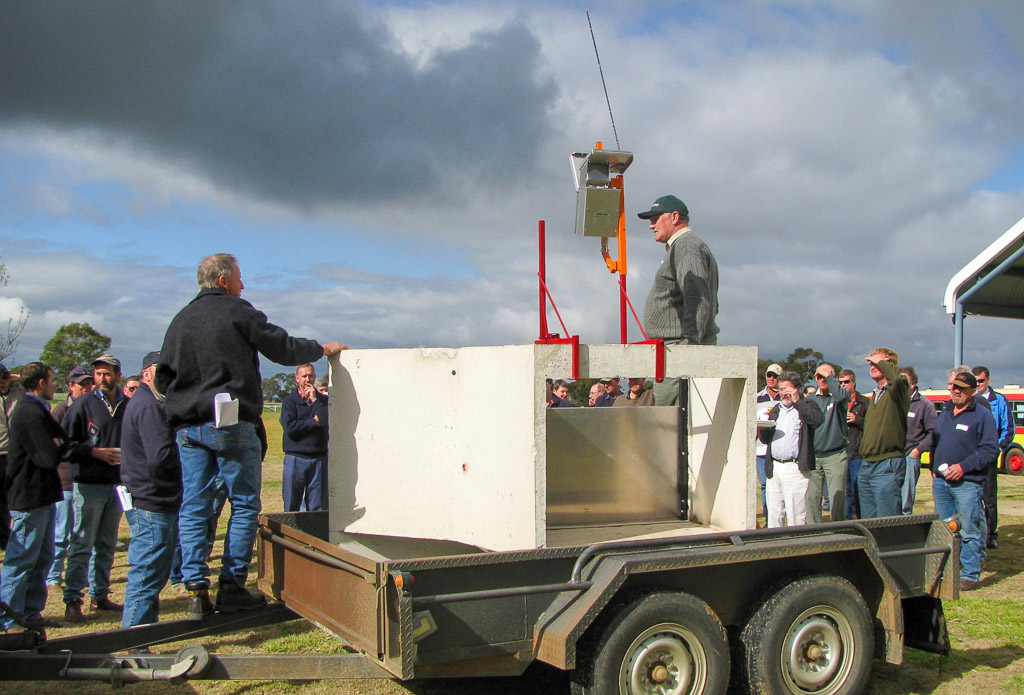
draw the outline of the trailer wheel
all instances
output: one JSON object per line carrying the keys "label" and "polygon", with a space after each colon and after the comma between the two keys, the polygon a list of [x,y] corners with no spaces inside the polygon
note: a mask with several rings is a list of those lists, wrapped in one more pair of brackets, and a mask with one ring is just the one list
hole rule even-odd
{"label": "trailer wheel", "polygon": [[1024,449],[1016,445],[1011,445],[1004,455],[1003,462],[1003,466],[1001,472],[1017,475],[1024,475]]}
{"label": "trailer wheel", "polygon": [[572,692],[576,695],[717,695],[726,692],[730,669],[730,656],[727,636],[719,619],[705,602],[688,594],[672,592],[658,592],[644,595],[621,608],[582,654],[582,661],[572,675]]}
{"label": "trailer wheel", "polygon": [[805,695],[843,695],[860,693],[865,686],[873,656],[873,636],[871,618],[866,604],[858,591],[849,581],[836,576],[815,575],[798,578],[783,586],[760,605],[745,625],[740,636],[743,675],[750,693]]}

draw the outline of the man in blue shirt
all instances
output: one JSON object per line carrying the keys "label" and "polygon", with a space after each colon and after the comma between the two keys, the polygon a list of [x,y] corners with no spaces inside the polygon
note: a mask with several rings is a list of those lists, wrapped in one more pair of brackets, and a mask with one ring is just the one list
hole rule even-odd
{"label": "man in blue shirt", "polygon": [[[985,398],[989,403],[998,431],[1000,452],[1005,452],[1012,442],[1015,434],[1015,423],[1012,411],[1005,396],[996,392],[991,387],[991,378],[989,369],[984,366],[977,366],[971,371],[978,383],[977,396]],[[997,538],[998,515],[997,496],[998,492],[997,475],[998,453],[996,460],[989,468],[983,488],[983,493],[987,530],[986,548],[993,549],[998,547]]]}
{"label": "man in blue shirt", "polygon": [[976,378],[968,371],[955,376],[950,385],[951,405],[943,409],[937,421],[933,436],[932,464],[933,492],[936,512],[945,520],[959,513],[961,518],[961,590],[976,589],[980,580],[981,565],[985,552],[985,521],[982,500],[982,486],[987,470],[998,452],[995,422],[990,412],[975,402]]}
{"label": "man in blue shirt", "polygon": [[285,512],[299,511],[304,498],[307,512],[328,509],[327,481],[329,426],[328,396],[319,392],[315,387],[315,370],[311,364],[298,365],[294,377],[298,387],[287,394],[282,401],[281,422],[283,430],[282,443],[284,453],[283,490]]}

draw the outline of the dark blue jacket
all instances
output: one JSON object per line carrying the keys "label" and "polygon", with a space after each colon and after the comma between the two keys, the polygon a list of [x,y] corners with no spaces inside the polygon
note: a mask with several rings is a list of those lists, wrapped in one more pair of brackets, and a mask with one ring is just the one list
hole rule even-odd
{"label": "dark blue jacket", "polygon": [[280,420],[283,429],[282,444],[284,453],[305,458],[319,458],[327,455],[329,434],[328,409],[328,396],[318,393],[315,401],[311,403],[300,397],[297,389],[290,392],[283,398]]}
{"label": "dark blue jacket", "polygon": [[998,436],[996,424],[990,412],[973,400],[966,409],[955,417],[953,403],[948,403],[939,415],[933,434],[933,447],[931,456],[933,476],[941,463],[960,464],[964,471],[964,479],[981,484],[985,480],[987,468],[995,459],[998,453]]}
{"label": "dark blue jacket", "polygon": [[134,506],[144,510],[164,514],[176,513],[180,507],[182,496],[181,463],[174,433],[167,421],[164,405],[157,400],[147,383],[143,383],[130,400],[124,415],[121,437],[122,460],[121,467],[121,480],[132,495]]}
{"label": "dark blue jacket", "polygon": [[257,310],[247,301],[218,289],[204,289],[172,319],[165,336],[155,380],[156,391],[165,394],[167,415],[173,429],[214,421],[214,396],[219,393],[227,393],[239,400],[239,420],[257,423],[261,417],[263,402],[259,354],[278,364],[292,366],[314,362],[324,355],[322,346],[314,340],[290,337],[284,329],[270,323],[264,313]]}
{"label": "dark blue jacket", "polygon": [[92,448],[117,448],[121,446],[121,425],[125,409],[129,401],[118,388],[114,390],[118,398],[112,412],[98,388],[74,400],[61,423],[71,442],[67,457],[71,464],[72,476],[75,482],[94,484],[116,484],[120,483],[119,466],[113,466],[92,456]]}
{"label": "dark blue jacket", "polygon": [[6,473],[7,497],[9,509],[24,512],[63,500],[63,493],[57,469],[65,444],[65,434],[62,428],[52,417],[42,400],[30,394],[25,394],[12,414]]}

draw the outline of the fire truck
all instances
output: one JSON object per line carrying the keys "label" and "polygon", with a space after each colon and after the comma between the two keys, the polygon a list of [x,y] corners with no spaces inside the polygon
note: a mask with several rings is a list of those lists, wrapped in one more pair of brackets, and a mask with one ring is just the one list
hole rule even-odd
{"label": "fire truck", "polygon": [[[1013,442],[1009,448],[1000,458],[998,465],[999,472],[1015,475],[1024,475],[1024,389],[1018,384],[1010,384],[996,390],[1007,398],[1015,423],[1015,431]],[[950,393],[946,390],[929,389],[921,391],[921,395],[934,403],[937,410],[941,411],[950,400]]]}

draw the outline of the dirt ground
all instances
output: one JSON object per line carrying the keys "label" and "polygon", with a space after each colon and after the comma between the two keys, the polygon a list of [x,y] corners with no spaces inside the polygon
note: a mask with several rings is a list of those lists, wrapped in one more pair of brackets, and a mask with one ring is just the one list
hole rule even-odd
{"label": "dirt ground", "polygon": [[[954,651],[948,658],[907,649],[905,663],[898,666],[875,660],[866,695],[966,695],[994,693],[1024,693],[1024,533],[1024,477],[1000,476],[1000,547],[989,554],[980,588],[946,604],[946,614]],[[529,695],[540,693],[569,693],[567,675],[537,663],[522,678],[440,680],[409,683],[367,680],[303,682],[195,682],[181,685],[143,684],[129,686],[136,693],[203,693],[255,695],[264,693],[362,695]],[[337,648],[337,643],[306,622],[206,640],[209,650],[236,653],[257,650],[278,652],[321,651]],[[265,472],[265,507],[270,511],[280,510],[279,492],[280,466],[268,462]],[[0,694],[53,694],[55,683],[0,683]],[[113,629],[119,625],[114,615],[92,619],[85,628],[59,628],[50,631],[53,638],[79,632]],[[162,612],[167,617],[182,617],[186,606],[186,598],[169,587],[162,596]],[[113,599],[123,599],[126,564],[123,552],[118,554],[114,571]],[[918,487],[918,512],[932,511],[930,480],[925,474]],[[75,693],[108,693],[111,686],[99,683],[76,683],[71,687]],[[52,595],[45,615],[59,618],[62,607],[58,594]],[[155,651],[174,652],[179,645],[165,645]],[[122,538],[127,538],[127,528],[122,528]]]}

